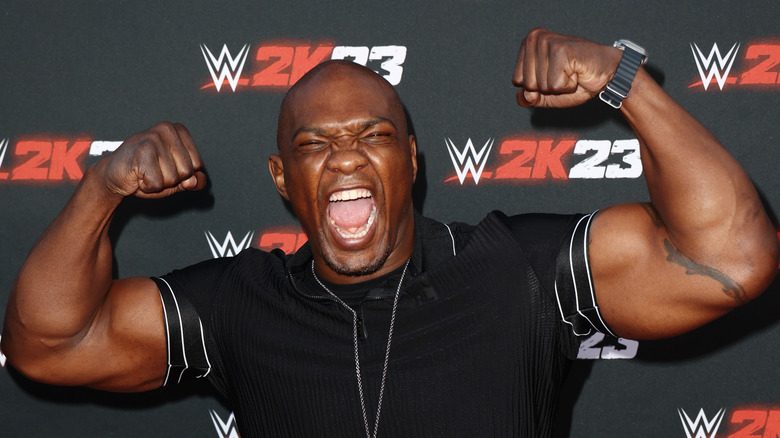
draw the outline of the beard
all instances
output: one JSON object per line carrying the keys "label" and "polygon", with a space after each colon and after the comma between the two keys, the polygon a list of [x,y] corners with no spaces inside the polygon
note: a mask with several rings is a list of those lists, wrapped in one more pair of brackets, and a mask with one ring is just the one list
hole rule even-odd
{"label": "beard", "polygon": [[333,260],[328,254],[323,254],[323,259],[328,267],[335,272],[341,275],[354,277],[358,277],[372,274],[378,271],[385,263],[389,257],[391,250],[390,245],[387,245],[384,252],[363,266],[353,266]]}

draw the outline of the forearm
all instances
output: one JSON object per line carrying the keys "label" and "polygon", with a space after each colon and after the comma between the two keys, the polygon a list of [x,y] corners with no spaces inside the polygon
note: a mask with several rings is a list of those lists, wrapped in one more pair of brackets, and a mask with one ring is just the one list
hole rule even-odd
{"label": "forearm", "polygon": [[[727,266],[740,260],[747,260],[753,263],[776,263],[777,252],[773,226],[764,210],[759,197],[749,177],[739,164],[708,130],[668,96],[641,68],[628,98],[624,100],[622,112],[634,130],[642,146],[642,160],[651,200],[661,219],[673,245],[689,258],[711,265],[723,262]],[[761,256],[767,260],[752,260]]]}
{"label": "forearm", "polygon": [[5,331],[9,337],[28,336],[34,339],[53,344],[75,338],[87,330],[110,287],[112,279],[112,251],[107,232],[113,214],[122,197],[107,191],[97,176],[94,168],[89,168],[68,203],[35,244],[22,267],[11,291],[5,319]]}

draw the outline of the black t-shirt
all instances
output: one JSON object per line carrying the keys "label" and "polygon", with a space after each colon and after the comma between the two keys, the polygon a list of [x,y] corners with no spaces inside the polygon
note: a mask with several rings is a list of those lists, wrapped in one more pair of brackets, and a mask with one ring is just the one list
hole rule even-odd
{"label": "black t-shirt", "polygon": [[[550,435],[560,387],[569,363],[576,355],[580,338],[593,328],[609,333],[599,315],[591,285],[586,242],[591,215],[570,216],[537,214],[508,217],[495,211],[477,225],[443,224],[418,215],[415,219],[415,245],[399,298],[377,436],[507,436],[544,437]],[[156,278],[164,304],[169,351],[169,370],[165,384],[204,377],[231,401],[242,437],[363,436],[365,432],[356,380],[352,313],[319,288],[311,288],[311,252],[307,243],[295,255],[249,249],[232,258],[211,260]],[[397,272],[371,285],[362,301],[353,306],[358,316],[360,364],[368,422],[373,428],[394,294],[401,274]]]}

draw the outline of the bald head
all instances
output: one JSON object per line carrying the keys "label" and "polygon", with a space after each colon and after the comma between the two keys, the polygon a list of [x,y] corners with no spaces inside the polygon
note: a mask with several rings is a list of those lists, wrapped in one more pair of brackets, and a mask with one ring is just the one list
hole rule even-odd
{"label": "bald head", "polygon": [[349,93],[357,94],[370,88],[376,98],[383,100],[393,107],[400,115],[401,126],[396,127],[406,135],[407,131],[405,113],[399,96],[393,86],[382,77],[368,68],[350,61],[338,60],[331,60],[319,64],[313,68],[291,87],[287,93],[280,108],[277,131],[277,147],[281,153],[285,145],[289,145],[295,131],[296,111],[299,107],[309,105],[315,96],[338,100],[341,94]]}

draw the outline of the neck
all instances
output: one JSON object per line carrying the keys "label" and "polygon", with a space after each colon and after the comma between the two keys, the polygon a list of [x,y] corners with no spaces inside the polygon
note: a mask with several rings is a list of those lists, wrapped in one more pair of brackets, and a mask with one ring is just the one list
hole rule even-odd
{"label": "neck", "polygon": [[[365,274],[345,274],[339,272],[326,263],[321,249],[312,246],[312,254],[317,275],[322,279],[335,284],[354,284],[374,279],[388,274],[402,267],[411,258],[415,244],[415,234],[414,211],[410,206],[408,217],[400,223],[394,234],[389,236],[392,246],[389,254],[384,262],[379,268]],[[372,256],[375,260],[380,256]]]}

